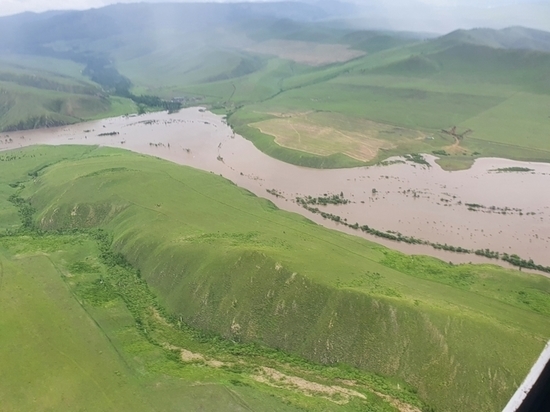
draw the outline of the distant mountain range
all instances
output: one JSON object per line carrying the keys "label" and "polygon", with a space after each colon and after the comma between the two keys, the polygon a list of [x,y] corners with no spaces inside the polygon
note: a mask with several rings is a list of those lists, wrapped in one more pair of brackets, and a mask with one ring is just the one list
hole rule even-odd
{"label": "distant mountain range", "polygon": [[[88,43],[108,38],[117,38],[117,44],[130,41],[121,37],[134,36],[135,41],[154,32],[180,34],[191,33],[199,39],[204,38],[204,32],[222,29],[227,32],[235,32],[256,35],[258,27],[269,28],[268,38],[288,37],[315,23],[346,31],[340,38],[323,34],[317,41],[361,43],[360,38],[372,37],[371,32],[346,28],[345,19],[360,10],[356,5],[335,1],[327,1],[256,3],[194,3],[120,4],[83,11],[56,11],[37,14],[26,13],[0,18],[0,52],[25,53],[45,52],[45,48],[60,51],[60,42],[67,44],[74,50],[85,50],[84,42]],[[522,27],[512,27],[500,30],[488,29],[457,30],[438,39],[441,44],[466,43],[498,48],[550,51],[550,33]],[[102,46],[93,45],[95,51],[108,52],[115,44],[109,43]],[[338,18],[338,25],[325,23]],[[225,39],[221,36],[217,41],[223,43]],[[321,30],[316,30],[319,37]]]}
{"label": "distant mountain range", "polygon": [[474,44],[493,48],[514,49],[534,50],[550,52],[550,32],[548,32],[521,27],[512,27],[499,30],[487,29],[458,30],[441,37],[438,41],[443,43],[454,44],[463,43]]}

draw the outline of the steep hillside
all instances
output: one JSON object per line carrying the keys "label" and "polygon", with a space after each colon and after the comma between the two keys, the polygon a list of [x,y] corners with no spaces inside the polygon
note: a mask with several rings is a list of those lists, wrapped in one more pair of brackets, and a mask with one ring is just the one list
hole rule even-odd
{"label": "steep hillside", "polygon": [[453,266],[434,259],[401,255],[358,238],[326,230],[298,216],[277,210],[270,202],[254,197],[222,178],[153,159],[113,150],[100,149],[77,161],[64,161],[43,169],[21,192],[37,210],[36,223],[45,230],[102,227],[114,236],[113,247],[138,269],[170,313],[196,328],[216,333],[234,341],[263,343],[329,365],[342,363],[402,380],[417,388],[419,396],[438,410],[500,410],[528,370],[550,333],[549,280],[539,276],[527,275],[490,266]]}
{"label": "steep hillside", "polygon": [[60,147],[37,147],[1,153],[0,197],[0,305],[3,315],[0,321],[0,392],[3,410],[36,410],[38,406],[54,410],[121,411],[229,411],[234,412],[275,410],[287,412],[310,411],[360,411],[393,412],[397,410],[418,411],[425,405],[405,382],[343,366],[328,367],[264,346],[234,342],[190,327],[166,311],[141,276],[122,256],[111,249],[111,234],[101,230],[76,229],[44,232],[32,224],[33,209],[19,195],[26,184],[31,185],[40,172],[56,163],[106,155],[113,160],[107,152],[88,147]]}

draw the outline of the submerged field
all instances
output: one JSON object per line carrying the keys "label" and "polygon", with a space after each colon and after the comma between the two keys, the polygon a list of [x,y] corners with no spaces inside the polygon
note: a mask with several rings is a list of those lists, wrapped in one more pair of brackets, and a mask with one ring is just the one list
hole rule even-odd
{"label": "submerged field", "polygon": [[[550,279],[489,266],[451,265],[431,258],[407,256],[352,236],[324,229],[299,216],[288,213],[217,176],[119,150],[61,146],[31,148],[10,152],[12,159],[4,163],[0,192],[4,205],[0,226],[10,231],[0,239],[3,273],[1,305],[8,311],[25,310],[25,317],[3,317],[0,326],[10,338],[0,343],[21,348],[17,355],[0,364],[4,368],[17,361],[47,373],[50,367],[38,354],[45,349],[66,366],[59,380],[73,378],[58,397],[45,389],[36,393],[53,405],[77,405],[90,397],[81,388],[94,381],[116,382],[102,387],[106,396],[95,398],[99,410],[109,404],[112,387],[119,384],[121,393],[139,393],[143,402],[187,402],[193,409],[219,398],[239,411],[244,405],[253,410],[406,410],[404,402],[422,410],[500,410],[523,378],[550,335]],[[43,345],[30,337],[45,322],[56,324],[51,339],[59,344]],[[15,408],[27,408],[31,400],[10,391],[8,399]],[[80,336],[89,336],[85,346],[65,337],[67,328],[77,328]],[[15,379],[26,383],[30,367],[19,368]]]}

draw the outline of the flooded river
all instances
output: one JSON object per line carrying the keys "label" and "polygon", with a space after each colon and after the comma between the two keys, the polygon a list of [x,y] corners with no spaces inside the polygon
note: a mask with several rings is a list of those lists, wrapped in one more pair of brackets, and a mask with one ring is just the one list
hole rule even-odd
{"label": "flooded river", "polygon": [[[252,143],[232,132],[221,117],[199,108],[189,108],[174,114],[154,113],[138,116],[113,118],[58,128],[0,134],[0,151],[35,144],[83,144],[116,147],[159,157],[177,163],[220,174],[257,195],[269,199],[282,209],[299,213],[322,225],[366,238],[404,252],[435,256],[454,263],[477,262],[505,263],[470,254],[460,254],[438,250],[426,245],[411,245],[373,237],[323,218],[302,208],[294,201],[297,196],[319,196],[343,193],[350,203],[319,208],[347,219],[348,223],[367,225],[381,231],[391,231],[432,242],[472,249],[485,249],[517,255],[550,267],[550,164],[518,162],[504,159],[486,158],[477,160],[470,170],[447,172],[442,170],[431,156],[425,156],[431,167],[409,162],[349,169],[318,170],[294,166],[269,157],[255,148]],[[527,168],[531,171],[509,171],[514,167]],[[274,189],[283,196],[278,197],[266,192]]]}

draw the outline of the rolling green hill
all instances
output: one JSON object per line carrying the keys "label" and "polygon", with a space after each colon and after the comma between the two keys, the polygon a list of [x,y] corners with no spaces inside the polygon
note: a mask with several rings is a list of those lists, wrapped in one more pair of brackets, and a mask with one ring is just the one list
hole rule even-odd
{"label": "rolling green hill", "polygon": [[41,57],[16,57],[11,56],[0,57],[0,131],[7,131],[64,125],[100,117],[116,116],[136,111],[135,106],[130,100],[117,97],[109,96],[97,85],[84,78],[80,73],[80,66],[74,63]]}
{"label": "rolling green hill", "polygon": [[[113,160],[111,151],[98,151],[88,147],[36,147],[18,151],[3,152],[0,158],[3,166],[0,182],[0,308],[4,315],[0,320],[0,394],[4,410],[59,410],[182,411],[266,411],[395,411],[394,404],[420,407],[424,404],[403,381],[386,378],[346,367],[326,367],[267,347],[233,342],[182,324],[181,319],[167,312],[136,270],[111,249],[111,233],[96,230],[42,231],[32,227],[31,210],[19,196],[25,185],[32,185],[39,173],[59,162],[95,159]],[[111,171],[97,170],[96,177],[100,178]],[[100,215],[95,222],[83,223],[82,228],[101,221]],[[130,155],[139,162],[140,156]]]}
{"label": "rolling green hill", "polygon": [[[445,150],[449,155],[443,162],[458,162],[466,168],[476,156],[493,156],[524,160],[550,161],[550,142],[547,138],[550,128],[545,108],[550,102],[550,85],[547,74],[550,66],[550,54],[538,51],[495,48],[467,43],[444,46],[435,40],[418,44],[398,47],[372,54],[342,65],[303,73],[284,80],[279,93],[257,104],[246,106],[231,114],[230,121],[237,131],[250,139],[262,150],[283,160],[308,166],[326,167],[327,160],[309,161],[306,153],[299,157],[279,146],[273,136],[262,135],[252,126],[255,121],[268,119],[274,113],[297,115],[314,111],[341,115],[351,124],[358,124],[364,119],[398,127],[415,129],[423,133],[426,139],[396,142],[390,135],[386,140],[395,145],[395,149],[382,151],[369,163],[375,163],[391,155]],[[348,165],[349,160],[335,163],[332,167]],[[447,132],[455,127],[455,134]]]}
{"label": "rolling green hill", "polygon": [[[203,358],[195,358],[213,381],[237,379],[263,392],[271,386],[260,383],[277,374],[266,368],[292,367],[280,373],[320,382],[329,377],[365,383],[366,393],[383,400],[385,395],[424,408],[422,401],[439,411],[468,410],[500,410],[525,375],[550,334],[550,279],[489,266],[451,265],[431,258],[406,256],[361,239],[322,228],[300,216],[281,211],[265,200],[259,199],[222,178],[155,159],[112,149],[54,148],[37,147],[3,154],[6,171],[0,193],[16,202],[0,216],[0,223],[9,228],[18,207],[26,228],[36,226],[47,233],[72,233],[97,239],[101,257],[88,262],[83,256],[95,256],[84,239],[80,242],[89,252],[74,252],[78,257],[62,261],[70,274],[74,260],[84,269],[93,262],[117,268],[114,272],[94,269],[122,297],[146,339],[161,347],[184,348],[188,351],[203,353]],[[155,311],[175,322],[237,342],[262,344],[315,362],[304,367],[298,360],[291,362],[264,349],[240,360],[252,359],[255,366],[240,368],[237,377],[222,377],[207,359],[229,363],[225,340],[193,340],[191,335],[177,337]],[[177,363],[153,370],[195,380],[194,369],[178,369]],[[305,403],[303,394],[280,395],[293,406],[324,410],[324,406]],[[22,240],[0,240],[16,257]],[[150,296],[132,274],[136,268],[156,297]],[[342,406],[353,410],[367,405],[359,397]],[[44,252],[55,257],[61,247],[53,246]],[[350,365],[334,369],[323,369],[320,365]],[[387,377],[377,382],[368,372]],[[65,276],[78,287],[80,279]],[[105,232],[86,231],[101,227]]]}

